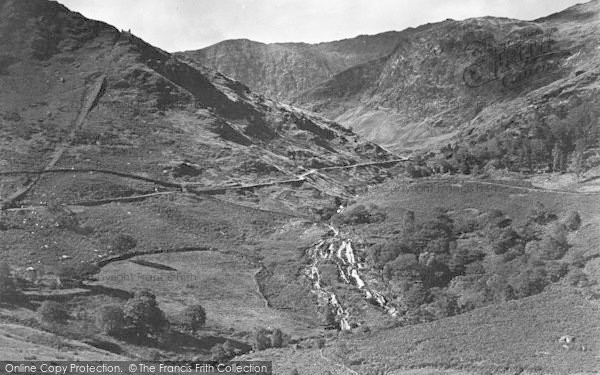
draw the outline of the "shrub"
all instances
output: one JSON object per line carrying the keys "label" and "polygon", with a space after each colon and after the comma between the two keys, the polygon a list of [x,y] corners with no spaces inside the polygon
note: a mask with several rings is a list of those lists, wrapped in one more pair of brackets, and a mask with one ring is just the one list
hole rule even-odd
{"label": "shrub", "polygon": [[125,326],[125,319],[123,310],[120,306],[116,305],[106,305],[99,308],[96,313],[96,324],[99,329],[104,333],[111,336],[116,336],[122,333]]}
{"label": "shrub", "polygon": [[193,305],[188,307],[183,311],[182,316],[182,323],[184,327],[192,332],[196,332],[198,330],[203,327],[206,322],[206,314],[205,310],[202,306],[198,305]]}
{"label": "shrub", "polygon": [[535,207],[530,211],[528,216],[528,220],[540,225],[545,225],[557,219],[557,216],[549,210],[540,202],[536,202]]}
{"label": "shrub", "polygon": [[137,241],[131,236],[123,234],[118,234],[112,241],[110,245],[110,249],[118,253],[125,253],[130,250],[137,246]]}
{"label": "shrub", "polygon": [[37,311],[40,320],[45,323],[63,323],[68,320],[69,316],[64,306],[57,302],[53,301],[44,301],[40,306]]}
{"label": "shrub", "polygon": [[127,326],[133,330],[134,334],[140,337],[156,334],[168,327],[168,323],[163,312],[158,307],[155,295],[146,289],[137,293],[134,297],[127,301],[123,309],[125,319]]}

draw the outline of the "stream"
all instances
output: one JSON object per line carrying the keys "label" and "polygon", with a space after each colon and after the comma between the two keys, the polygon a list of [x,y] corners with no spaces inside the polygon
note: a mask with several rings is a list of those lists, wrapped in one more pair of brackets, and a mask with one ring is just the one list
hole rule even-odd
{"label": "stream", "polygon": [[364,257],[364,250],[353,247],[353,241],[345,236],[337,229],[328,224],[328,236],[306,250],[306,255],[311,261],[305,270],[306,277],[312,281],[312,292],[317,295],[320,304],[327,305],[336,313],[341,330],[349,330],[358,325],[349,310],[335,293],[330,285],[324,285],[319,265],[325,262],[337,264],[338,276],[345,284],[352,285],[361,291],[367,301],[382,308],[386,313],[393,317],[398,316],[398,310],[385,295],[372,287],[363,272],[366,268],[365,264],[360,262]]}

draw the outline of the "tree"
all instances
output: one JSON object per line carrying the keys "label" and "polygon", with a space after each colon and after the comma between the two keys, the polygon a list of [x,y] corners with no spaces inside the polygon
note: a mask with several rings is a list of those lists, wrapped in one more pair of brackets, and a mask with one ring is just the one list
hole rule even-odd
{"label": "tree", "polygon": [[204,326],[206,319],[206,313],[204,308],[200,305],[193,305],[188,307],[183,311],[182,318],[182,323],[184,327],[194,333]]}
{"label": "tree", "polygon": [[134,295],[134,297],[127,301],[123,309],[125,319],[126,323],[138,337],[142,337],[159,333],[164,329],[168,327],[168,323],[163,312],[159,308],[154,294],[147,290],[142,290]]}
{"label": "tree", "polygon": [[69,316],[64,306],[57,302],[53,301],[44,301],[40,306],[37,311],[39,317],[42,322],[47,323],[62,323],[66,322]]}
{"label": "tree", "polygon": [[99,329],[104,333],[111,336],[116,336],[122,333],[125,326],[125,318],[123,310],[120,306],[116,305],[104,305],[99,308],[96,313],[96,324]]}
{"label": "tree", "polygon": [[10,268],[7,263],[3,262],[0,265],[0,303],[12,303],[16,301],[18,293],[13,279],[11,273]]}

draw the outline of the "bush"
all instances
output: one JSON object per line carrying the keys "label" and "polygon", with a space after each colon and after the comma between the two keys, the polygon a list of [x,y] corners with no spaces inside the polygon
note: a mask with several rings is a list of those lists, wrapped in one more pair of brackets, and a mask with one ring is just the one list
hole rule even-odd
{"label": "bush", "polygon": [[37,311],[40,321],[46,323],[63,323],[67,321],[69,317],[68,313],[64,307],[64,306],[57,302],[51,301],[44,301],[38,309]]}
{"label": "bush", "polygon": [[540,202],[536,202],[535,207],[530,211],[528,216],[528,220],[540,225],[545,225],[557,219],[557,216],[549,210]]}
{"label": "bush", "polygon": [[112,250],[118,253],[125,253],[130,250],[137,246],[137,241],[131,236],[123,234],[118,234],[112,241],[109,247]]}
{"label": "bush", "polygon": [[183,311],[182,316],[182,323],[185,328],[186,329],[192,332],[196,332],[198,330],[203,327],[206,322],[206,314],[205,310],[202,306],[198,305],[193,305],[188,307]]}
{"label": "bush", "polygon": [[111,336],[116,336],[123,333],[125,326],[125,318],[123,310],[120,306],[116,305],[107,305],[100,307],[96,313],[96,324],[99,329],[104,333]]}
{"label": "bush", "polygon": [[135,294],[134,297],[127,301],[123,309],[125,320],[127,325],[138,337],[142,337],[150,335],[156,335],[164,329],[168,327],[168,323],[163,312],[158,307],[155,295],[147,290],[143,290]]}

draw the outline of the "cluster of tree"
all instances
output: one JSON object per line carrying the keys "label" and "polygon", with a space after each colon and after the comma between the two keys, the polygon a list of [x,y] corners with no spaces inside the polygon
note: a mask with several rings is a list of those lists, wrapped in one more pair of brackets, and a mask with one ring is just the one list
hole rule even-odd
{"label": "cluster of tree", "polygon": [[264,350],[268,348],[280,348],[285,346],[289,343],[290,337],[278,328],[273,329],[263,328],[258,328],[253,331],[253,348],[257,351]]}
{"label": "cluster of tree", "polygon": [[[488,169],[505,169],[533,173],[539,170],[544,171],[562,172],[571,171],[579,174],[586,168],[591,167],[592,158],[586,159],[585,152],[588,148],[600,147],[600,108],[598,98],[591,101],[575,99],[569,108],[550,115],[551,109],[542,109],[522,120],[520,127],[482,135],[475,142],[467,144],[448,145],[442,148],[439,158],[447,166],[445,172],[459,172],[465,174],[478,174]],[[408,172],[419,178],[423,172],[423,167],[414,167]]]}
{"label": "cluster of tree", "polygon": [[406,319],[418,321],[435,319],[456,314],[491,303],[520,298],[539,293],[550,283],[558,281],[576,266],[561,260],[569,247],[567,240],[568,232],[577,229],[581,222],[578,214],[573,212],[560,222],[555,215],[540,205],[531,212],[525,225],[515,226],[509,218],[499,210],[491,210],[466,220],[454,220],[445,209],[437,209],[432,218],[416,225],[413,214],[408,211],[401,227],[390,240],[370,247],[367,251],[367,260],[372,268],[379,273],[389,287],[388,293],[405,314]]}
{"label": "cluster of tree", "polygon": [[[99,308],[96,314],[96,324],[99,329],[106,334],[113,336],[120,336],[124,335],[128,337],[145,338],[151,337],[155,338],[159,338],[170,329],[170,324],[162,310],[158,306],[155,295],[148,290],[142,290],[135,293],[133,297],[126,302],[124,306],[116,305],[106,305]],[[191,331],[193,333],[203,327],[206,321],[206,313],[203,307],[199,305],[193,305],[186,308],[179,317],[177,324],[185,330]]]}

